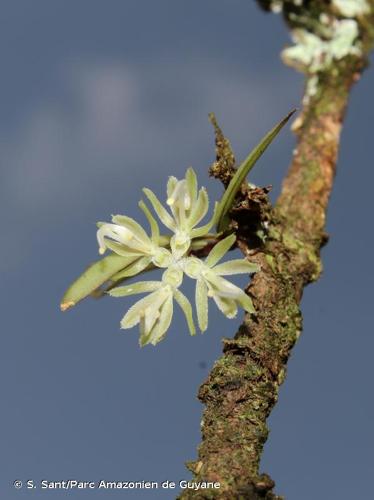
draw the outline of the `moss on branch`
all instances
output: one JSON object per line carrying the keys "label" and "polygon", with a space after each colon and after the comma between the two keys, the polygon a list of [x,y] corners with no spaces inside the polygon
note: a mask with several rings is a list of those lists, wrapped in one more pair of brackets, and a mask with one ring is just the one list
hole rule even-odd
{"label": "moss on branch", "polygon": [[[256,316],[246,315],[243,323],[233,339],[224,339],[223,355],[216,362],[207,380],[200,388],[198,397],[205,406],[202,423],[202,441],[199,447],[197,460],[188,465],[197,481],[220,481],[220,490],[183,491],[180,499],[213,499],[278,500],[282,499],[273,492],[274,483],[268,475],[258,473],[263,447],[268,435],[266,420],[277,401],[279,388],[285,378],[287,359],[302,330],[302,319],[299,306],[305,286],[319,278],[321,271],[320,248],[327,240],[325,229],[326,212],[335,174],[340,134],[351,87],[359,78],[367,63],[367,56],[374,40],[373,28],[374,2],[367,0],[371,10],[355,19],[360,31],[354,42],[361,52],[349,51],[340,58],[332,57],[327,65],[312,70],[306,66],[302,68],[306,75],[306,89],[301,113],[294,125],[297,141],[297,146],[279,198],[274,208],[270,207],[265,191],[254,193],[251,189],[243,191],[241,201],[232,213],[233,223],[237,229],[238,243],[243,253],[261,266],[261,271],[255,275],[247,291],[251,295],[257,312]],[[336,5],[322,0],[299,2],[289,0],[281,2],[284,16],[291,30],[302,28],[320,37],[320,33],[321,13],[339,22],[344,16],[336,10]],[[220,129],[216,125],[216,133],[221,145],[213,174],[224,182],[234,165],[230,162],[234,157]],[[260,240],[254,236],[254,228],[263,223],[267,229],[266,239]],[[262,1],[263,6],[269,9],[274,2]]]}

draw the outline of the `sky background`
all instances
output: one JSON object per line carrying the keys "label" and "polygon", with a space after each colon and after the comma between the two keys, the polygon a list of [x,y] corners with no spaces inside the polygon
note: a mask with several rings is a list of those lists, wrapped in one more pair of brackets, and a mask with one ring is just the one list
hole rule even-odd
{"label": "sky background", "polygon": [[[14,490],[13,480],[132,480],[177,481],[191,477],[183,463],[196,457],[202,407],[195,394],[221,351],[221,337],[233,335],[241,319],[228,321],[211,304],[209,329],[204,336],[190,337],[178,311],[165,341],[155,347],[138,348],[138,330],[120,330],[119,321],[133,299],[88,300],[63,315],[58,306],[65,288],[97,255],[96,220],[109,220],[111,213],[124,213],[143,220],[137,208],[142,186],[149,186],[163,197],[167,175],[181,176],[191,164],[214,200],[221,194],[221,186],[206,175],[214,156],[213,132],[206,116],[214,110],[240,161],[277,120],[300,103],[302,77],[280,63],[279,52],[288,42],[288,34],[279,17],[262,13],[251,0],[158,0],[154,2],[142,0],[2,0],[0,23],[0,209],[5,226],[0,247],[1,301],[0,395],[0,497],[9,500],[20,498],[174,498],[177,491],[88,491],[74,492]],[[324,272],[322,279],[307,289],[303,298],[304,331],[288,363],[288,377],[269,422],[271,431],[261,466],[276,480],[276,491],[291,500],[367,498],[372,489],[373,445],[372,353],[374,346],[372,322],[372,187],[374,180],[371,149],[372,141],[374,71],[371,67],[354,90],[344,131],[338,172],[328,216],[329,245],[323,250]],[[261,185],[272,184],[275,200],[292,154],[295,138],[285,129],[261,160],[250,180]]]}

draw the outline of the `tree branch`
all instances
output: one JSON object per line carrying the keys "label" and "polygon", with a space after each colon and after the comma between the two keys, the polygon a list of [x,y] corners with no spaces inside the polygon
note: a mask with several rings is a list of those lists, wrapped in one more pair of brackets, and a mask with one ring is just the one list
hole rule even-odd
{"label": "tree branch", "polygon": [[[198,397],[205,406],[202,423],[202,440],[197,461],[187,464],[197,481],[220,481],[220,490],[186,490],[181,494],[180,499],[281,499],[272,492],[275,483],[265,474],[259,475],[259,465],[264,444],[268,434],[266,420],[277,400],[279,387],[284,380],[288,356],[302,329],[302,320],[299,305],[304,287],[318,278],[321,272],[320,248],[327,240],[325,229],[326,210],[334,179],[341,128],[351,88],[367,64],[367,56],[373,43],[374,1],[367,2],[369,10],[349,18],[337,9],[338,2],[309,1],[304,8],[290,1],[276,2],[283,7],[283,15],[295,38],[311,34],[321,41],[322,47],[314,47],[314,53],[308,56],[304,40],[301,49],[283,53],[286,62],[306,72],[306,84],[302,112],[294,124],[294,129],[297,135],[297,146],[279,198],[274,208],[270,207],[265,190],[251,188],[231,214],[237,229],[238,244],[244,253],[261,266],[261,271],[255,275],[247,291],[252,297],[257,312],[256,316],[246,316],[234,339],[224,339],[223,355],[215,364],[207,380],[200,388]],[[346,20],[354,22],[359,33],[340,51],[334,45],[339,30]],[[253,230],[260,225],[267,227],[267,237],[262,245]],[[223,179],[227,178],[219,173],[219,162],[215,163],[214,176]],[[276,3],[270,0],[260,2],[267,10]],[[234,157],[226,152],[226,157]]]}

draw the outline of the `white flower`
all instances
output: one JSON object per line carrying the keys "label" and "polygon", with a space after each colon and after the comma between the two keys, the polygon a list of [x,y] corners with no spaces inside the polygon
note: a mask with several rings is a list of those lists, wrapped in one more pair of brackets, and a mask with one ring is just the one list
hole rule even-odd
{"label": "white flower", "polygon": [[167,188],[167,204],[170,208],[171,214],[165,209],[156,196],[151,190],[145,188],[143,191],[151,203],[158,216],[165,226],[174,233],[170,241],[170,244],[173,255],[176,259],[181,258],[188,251],[192,239],[203,236],[210,230],[214,223],[214,215],[210,222],[202,227],[196,228],[207,213],[209,205],[209,199],[205,188],[202,188],[198,191],[196,174],[192,168],[188,168],[186,172],[185,179],[179,180],[173,176],[169,177]]}
{"label": "white flower", "polygon": [[146,215],[150,223],[153,236],[149,237],[143,228],[133,219],[129,217],[121,215],[116,215],[112,217],[112,223],[101,223],[97,232],[97,238],[99,246],[99,253],[102,254],[108,249],[122,256],[132,258],[131,264],[122,272],[116,276],[117,279],[134,275],[139,273],[148,267],[151,263],[158,267],[164,268],[169,266],[172,260],[172,256],[169,250],[159,246],[160,238],[158,225],[142,201],[140,206]]}
{"label": "white flower", "polygon": [[109,292],[111,296],[119,297],[147,292],[152,292],[137,302],[130,308],[121,321],[121,327],[125,329],[130,328],[140,323],[140,345],[143,346],[149,343],[154,345],[163,339],[171,323],[173,312],[173,299],[175,299],[184,312],[191,335],[196,333],[192,315],[192,308],[190,303],[183,293],[177,289],[181,285],[183,278],[183,273],[181,269],[178,265],[173,265],[166,270],[162,277],[162,281],[147,281],[135,283],[131,285],[114,288]]}
{"label": "white flower", "polygon": [[149,293],[131,307],[121,321],[121,327],[127,329],[139,324],[140,328],[140,345],[155,344],[163,339],[172,321],[174,299],[178,303],[184,312],[191,335],[196,333],[190,302],[179,289],[182,283],[184,274],[196,280],[196,289],[195,296],[198,323],[201,331],[206,331],[208,324],[208,297],[212,297],[219,309],[229,318],[236,316],[239,305],[248,312],[254,312],[251,299],[244,291],[222,276],[244,273],[248,274],[258,270],[258,266],[243,259],[234,260],[217,264],[233,245],[236,238],[233,234],[220,241],[212,248],[205,261],[187,255],[192,245],[201,244],[202,237],[206,237],[217,216],[217,204],[211,222],[202,226],[196,227],[207,214],[209,201],[205,187],[198,190],[196,175],[192,168],[188,168],[184,179],[180,180],[174,177],[169,177],[167,188],[167,204],[170,208],[170,212],[162,205],[154,193],[148,189],[143,190],[162,222],[174,234],[170,236],[161,236],[157,222],[142,200],[139,204],[150,224],[151,236],[132,218],[120,215],[112,216],[112,223],[101,223],[97,232],[100,253],[102,254],[108,249],[121,256],[126,257],[127,264],[125,268],[111,277],[112,281],[117,282],[149,269],[154,266],[165,269],[161,281],[146,281],[114,288],[108,292],[112,296],[119,297],[142,293]]}
{"label": "white flower", "polygon": [[216,265],[219,260],[225,255],[232,246],[235,241],[235,235],[230,235],[215,245],[204,262],[195,257],[186,257],[181,264],[184,271],[189,277],[197,280],[195,294],[198,323],[201,331],[206,331],[208,324],[208,297],[212,297],[218,307],[224,315],[231,319],[237,315],[238,305],[251,314],[255,312],[251,299],[244,291],[223,277],[222,276],[237,274],[247,274],[258,271],[258,266],[243,259],[229,261]]}

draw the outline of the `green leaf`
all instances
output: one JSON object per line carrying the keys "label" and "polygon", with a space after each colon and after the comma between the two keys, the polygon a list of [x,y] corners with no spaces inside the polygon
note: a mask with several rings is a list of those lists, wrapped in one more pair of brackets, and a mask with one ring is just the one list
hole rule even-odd
{"label": "green leaf", "polygon": [[217,229],[219,233],[228,227],[229,219],[228,214],[234,203],[236,195],[246,177],[257,161],[291,117],[297,110],[293,110],[270,131],[265,135],[261,141],[251,152],[240,166],[231,180],[219,203],[217,215]]}
{"label": "green leaf", "polygon": [[114,254],[110,254],[89,266],[78,279],[74,281],[63,296],[60,307],[62,311],[64,311],[74,306],[81,300],[88,296],[100,286],[111,278],[112,276],[131,264],[137,257],[125,257]]}

